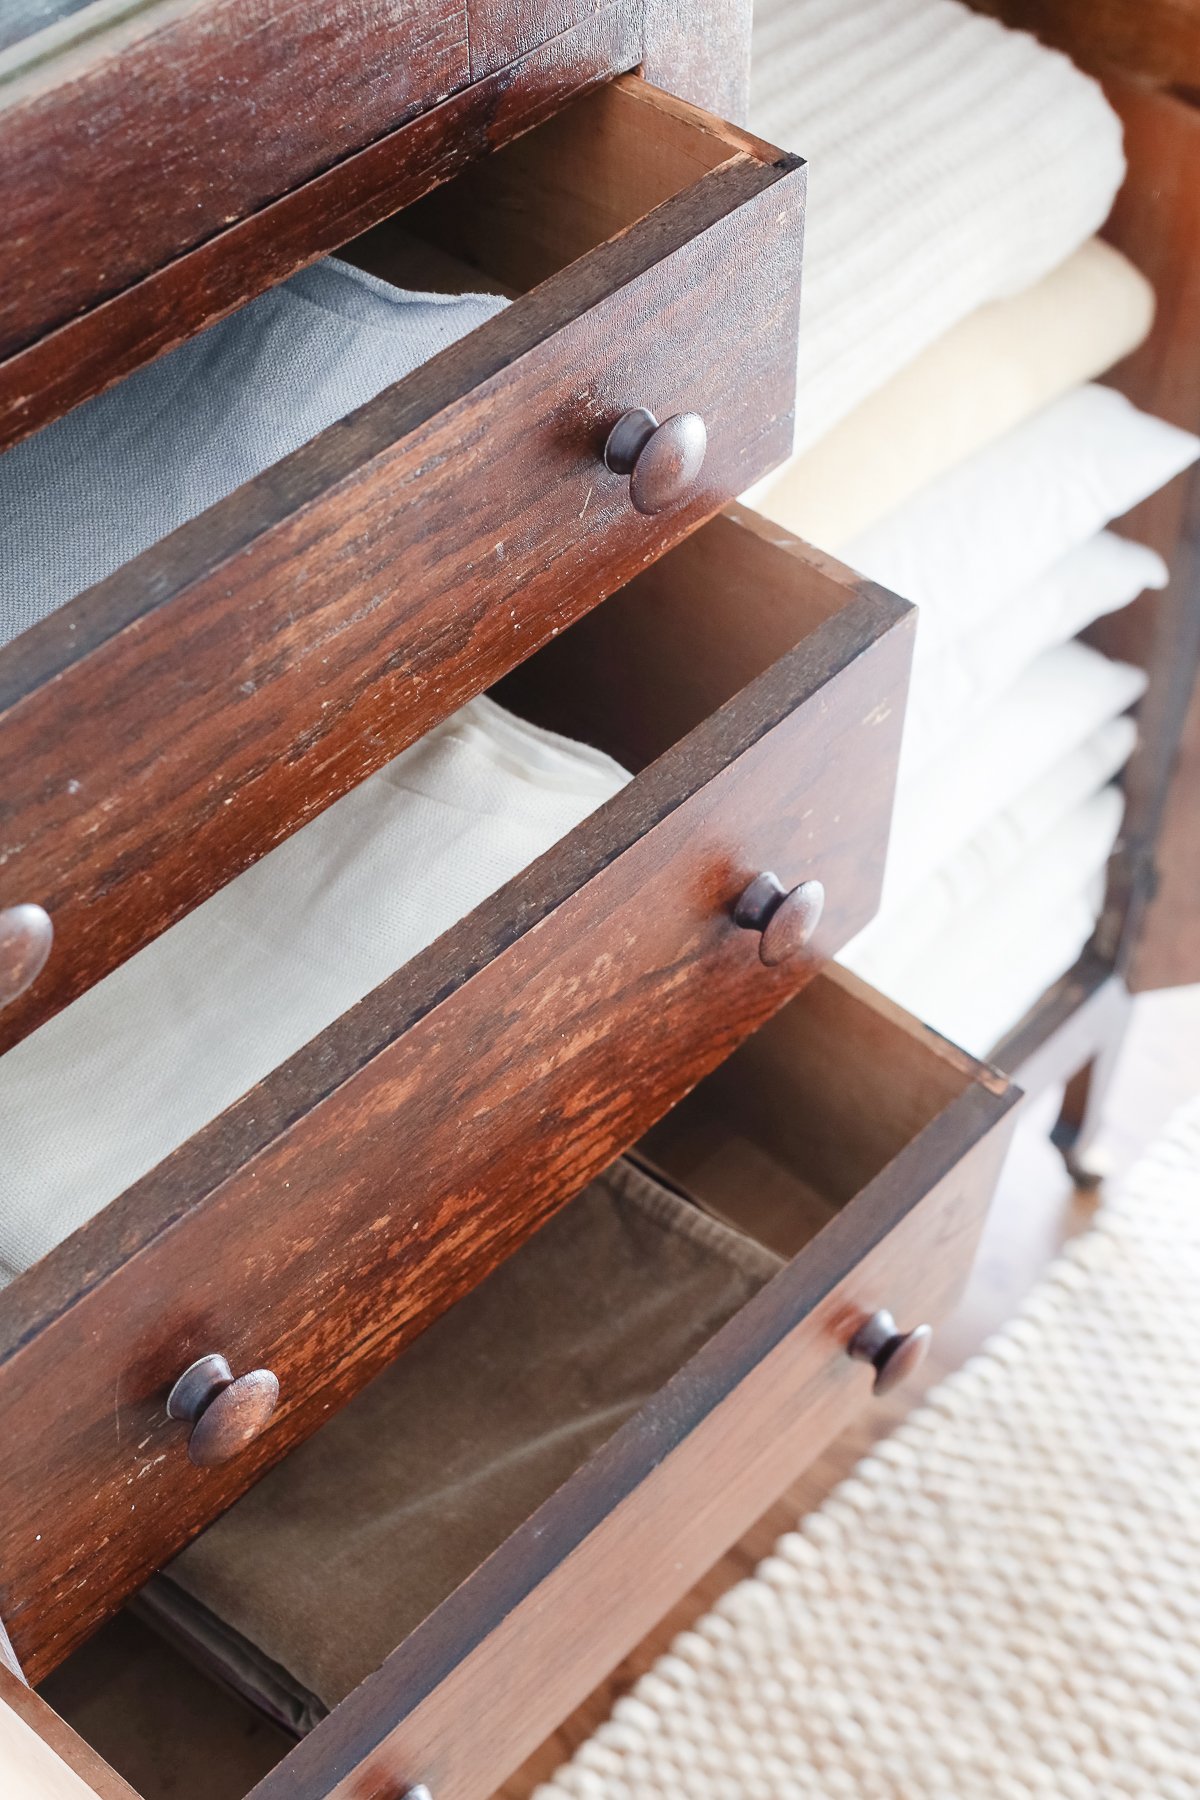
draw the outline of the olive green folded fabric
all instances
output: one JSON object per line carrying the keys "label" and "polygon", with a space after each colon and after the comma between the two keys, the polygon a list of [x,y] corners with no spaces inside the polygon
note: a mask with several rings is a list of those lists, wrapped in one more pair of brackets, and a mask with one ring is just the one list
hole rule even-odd
{"label": "olive green folded fabric", "polygon": [[291,1729],[305,1731],[330,1710],[710,1337],[780,1266],[776,1257],[622,1161],[604,1174],[418,1340],[356,1399],[266,1477],[143,1590],[138,1609],[168,1630],[198,1659]]}

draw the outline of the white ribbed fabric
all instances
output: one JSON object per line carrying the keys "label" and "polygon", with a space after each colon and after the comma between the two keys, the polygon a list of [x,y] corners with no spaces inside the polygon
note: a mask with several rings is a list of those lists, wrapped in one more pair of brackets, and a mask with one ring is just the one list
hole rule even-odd
{"label": "white ribbed fabric", "polygon": [[762,136],[810,160],[796,448],[805,448],[951,326],[983,303],[1030,286],[1073,251],[1103,223],[1124,173],[1120,124],[1097,86],[1062,56],[952,0],[756,0],[750,123]]}
{"label": "white ribbed fabric", "polygon": [[911,780],[940,753],[953,754],[952,740],[1001,697],[1040,653],[1066,641],[1103,615],[1126,605],[1145,590],[1165,587],[1169,570],[1157,552],[1105,531],[1069,553],[1033,585],[998,608],[971,633],[955,638],[938,653],[936,639],[929,654],[920,638],[915,656],[904,727],[903,756],[904,779]]}
{"label": "white ribbed fabric", "polygon": [[535,1800],[1041,1800],[1194,1800],[1200,1789],[1200,1344],[1195,1321],[1200,1279],[1200,1101],[1192,1102],[1039,1284],[1016,1320],[934,1393],[762,1565],[676,1642]]}
{"label": "white ribbed fabric", "polygon": [[1043,990],[1068,968],[1091,935],[1103,897],[1103,870],[1119,833],[1125,803],[1120,790],[1109,785],[1062,818],[1003,879],[996,880],[976,905],[958,915],[920,955],[905,967],[889,971],[881,983],[885,992],[902,1006],[972,1053],[985,1057]]}
{"label": "white ribbed fabric", "polygon": [[1153,322],[1154,298],[1149,282],[1119,251],[1099,238],[1090,240],[1032,288],[988,304],[968,315],[866,399],[816,443],[767,477],[746,497],[756,510],[809,541],[833,551],[896,509],[926,485],[1079,384],[1094,380],[1140,344]]}
{"label": "white ribbed fabric", "polygon": [[412,746],[0,1058],[0,1280],[27,1267],[557,840],[623,785],[626,773],[603,754],[528,725],[481,697]]}
{"label": "white ribbed fabric", "polygon": [[898,789],[884,883],[881,918],[905,903],[932,875],[1020,795],[1113,718],[1132,707],[1147,686],[1142,670],[1111,660],[1076,640],[1044,653],[1003,696],[956,739],[952,754],[943,755]]}
{"label": "white ribbed fabric", "polygon": [[1095,793],[1118,774],[1132,753],[1137,737],[1135,721],[1125,714],[1108,722],[994,815],[957,852],[932,871],[904,903],[872,921],[839,958],[874,985],[890,992],[889,983],[918,959],[935,948],[949,929],[984,903],[991,892],[1017,874],[1029,856]]}
{"label": "white ribbed fabric", "polygon": [[508,304],[492,295],[409,294],[334,258],[312,266],[0,456],[0,517],[3,521],[3,555],[0,559],[0,644],[13,637],[405,375]]}
{"label": "white ribbed fabric", "polygon": [[970,632],[1045,575],[1062,558],[1193,463],[1200,454],[1199,438],[1139,411],[1113,389],[1091,384],[1072,391],[925,488],[902,508],[846,544],[840,553],[854,568],[886,584],[919,607],[918,652],[923,658]]}

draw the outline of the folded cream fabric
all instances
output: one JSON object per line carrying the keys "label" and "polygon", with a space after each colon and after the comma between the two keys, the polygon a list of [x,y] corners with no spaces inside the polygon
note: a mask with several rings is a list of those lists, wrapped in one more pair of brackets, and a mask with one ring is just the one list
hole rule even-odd
{"label": "folded cream fabric", "polygon": [[1064,57],[952,0],[757,0],[754,31],[750,122],[763,137],[806,156],[810,162],[796,449],[806,448],[946,330],[985,303],[1028,287],[1072,254],[1103,222],[1124,173],[1120,125],[1098,86]]}
{"label": "folded cream fabric", "polygon": [[915,495],[902,508],[843,546],[840,554],[853,566],[919,606],[918,654],[926,656],[968,633],[1039,579],[1066,555],[1185,469],[1200,455],[1199,438],[1140,411],[1113,389],[1089,384],[1064,396]]}
{"label": "folded cream fabric", "polygon": [[1056,827],[1006,880],[995,884],[981,903],[968,911],[909,967],[890,973],[881,985],[893,999],[975,1054],[985,1055],[1049,985],[1071,965],[1091,934],[1102,898],[1101,874],[1119,834],[1124,796],[1109,786],[1079,807]]}
{"label": "folded cream fabric", "polygon": [[1143,670],[1111,660],[1076,640],[1044,653],[955,743],[953,749],[898,787],[879,916],[888,918],[943,864],[1035,782],[1112,719],[1133,705],[1147,686]]}
{"label": "folded cream fabric", "polygon": [[491,295],[409,294],[333,258],[312,266],[0,456],[0,504],[4,552],[0,562],[0,643],[6,642],[461,337],[508,303]]}
{"label": "folded cream fabric", "polygon": [[335,1705],[761,1287],[781,1265],[775,1254],[665,1189],[628,1163],[617,1163],[412,1345],[388,1370],[249,1492],[143,1591],[144,1608],[287,1726],[304,1731]]}
{"label": "folded cream fabric", "polygon": [[1168,577],[1167,565],[1155,551],[1105,531],[1069,553],[1029,588],[992,612],[974,631],[955,638],[941,649],[928,653],[919,638],[906,710],[902,756],[904,779],[911,779],[939,753],[952,753],[952,740],[1000,696],[1043,651],[1068,640],[1099,617],[1129,603],[1145,590],[1165,587]]}
{"label": "folded cream fabric", "polygon": [[1131,717],[1124,715],[1107,722],[989,820],[958,851],[930,873],[902,904],[875,918],[839,958],[869,982],[882,987],[940,942],[944,933],[979,907],[996,887],[1015,877],[1029,858],[1071,815],[1120,771],[1132,753],[1136,740],[1136,725]]}
{"label": "folded cream fabric", "polygon": [[0,1059],[0,1279],[36,1260],[622,787],[625,772],[605,756],[522,722],[481,697],[400,755],[115,971]]}
{"label": "folded cream fabric", "polygon": [[806,450],[771,475],[748,496],[751,505],[778,524],[824,548],[835,549],[895,509],[917,491],[1065,393],[1105,372],[1142,342],[1152,323],[1155,297],[1148,281],[1117,249],[1094,237],[1027,291],[982,306],[952,328]]}

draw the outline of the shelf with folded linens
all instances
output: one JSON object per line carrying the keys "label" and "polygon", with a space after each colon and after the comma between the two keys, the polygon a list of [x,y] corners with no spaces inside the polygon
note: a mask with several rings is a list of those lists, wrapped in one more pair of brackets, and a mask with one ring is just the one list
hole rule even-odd
{"label": "shelf with folded linens", "polygon": [[[1102,913],[1107,855],[1121,842],[1120,774],[1137,741],[1127,714],[1145,694],[1146,673],[1068,640],[1169,579],[1162,556],[1109,527],[1196,462],[1200,440],[1140,410],[1097,380],[1144,341],[1155,317],[1151,285],[1116,248],[1095,238],[1122,181],[1121,125],[1099,86],[1061,55],[951,0],[768,1],[756,10],[753,120],[785,142],[804,141],[824,176],[810,195],[796,455],[748,496],[751,504],[917,603],[920,618],[881,914],[844,953],[844,961],[982,1055],[988,1053],[1082,954]],[[915,166],[883,167],[879,135],[887,121],[894,148],[912,147]],[[839,261],[856,230],[867,240]]]}

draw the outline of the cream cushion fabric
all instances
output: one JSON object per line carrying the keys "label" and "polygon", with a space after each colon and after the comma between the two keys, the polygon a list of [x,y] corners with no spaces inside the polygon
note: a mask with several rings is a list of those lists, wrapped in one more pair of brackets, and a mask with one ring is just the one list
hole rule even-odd
{"label": "cream cushion fabric", "polygon": [[1029,288],[1098,231],[1124,173],[1120,124],[1099,88],[1064,57],[952,0],[757,0],[754,29],[751,120],[755,132],[810,161],[795,448],[806,448],[958,321],[989,301]]}
{"label": "cream cushion fabric", "polygon": [[11,1276],[41,1256],[558,839],[623,785],[626,774],[606,756],[526,724],[481,697],[389,763],[0,1059],[0,1279]]}
{"label": "cream cushion fabric", "polygon": [[1069,390],[1102,374],[1136,347],[1149,331],[1154,309],[1153,291],[1145,278],[1117,249],[1093,238],[1027,291],[984,305],[957,324],[851,412],[811,448],[792,458],[747,497],[757,511],[811,542],[835,550],[938,477]]}

